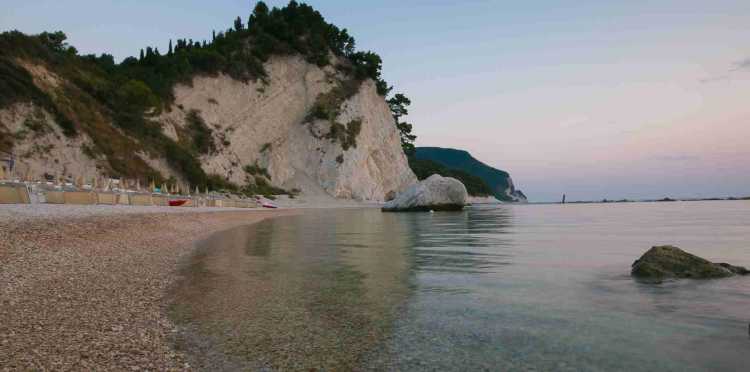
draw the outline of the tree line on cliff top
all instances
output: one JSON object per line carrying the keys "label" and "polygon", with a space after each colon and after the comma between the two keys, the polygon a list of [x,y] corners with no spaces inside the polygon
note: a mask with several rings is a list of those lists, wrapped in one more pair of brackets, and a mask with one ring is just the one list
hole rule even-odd
{"label": "tree line on cliff top", "polygon": [[[156,48],[147,47],[136,57],[128,57],[118,64],[110,54],[80,56],[77,50],[66,42],[66,35],[61,31],[30,36],[17,31],[0,33],[0,108],[19,101],[33,101],[40,104],[56,117],[67,136],[75,136],[81,130],[93,137],[95,148],[89,150],[118,160],[111,160],[114,175],[134,176],[144,166],[131,164],[134,157],[118,154],[132,144],[124,140],[115,145],[105,135],[98,136],[92,128],[103,130],[103,123],[85,125],[85,117],[96,118],[95,110],[103,107],[116,125],[152,151],[163,152],[172,166],[181,171],[192,184],[221,187],[217,178],[204,174],[194,154],[163,135],[158,123],[148,119],[170,105],[173,100],[173,86],[178,83],[189,83],[193,76],[200,74],[211,75],[224,73],[243,81],[266,81],[267,75],[263,64],[273,55],[301,55],[309,62],[322,67],[331,64],[331,53],[343,62],[336,67],[357,80],[375,80],[378,93],[386,97],[392,89],[382,78],[382,58],[371,51],[356,51],[354,38],[347,31],[325,21],[322,15],[307,4],[291,1],[286,7],[269,9],[265,2],[258,2],[245,22],[239,16],[230,29],[212,33],[210,40],[177,39],[174,43],[170,40],[168,50],[163,53]],[[82,104],[77,106],[48,95],[35,86],[30,75],[15,62],[17,57],[42,61],[57,74],[74,84],[76,89],[67,89],[66,95],[82,99]],[[411,133],[411,125],[400,121],[410,101],[404,95],[398,94],[388,101],[400,132],[405,151],[409,151],[415,138]],[[89,96],[96,101],[86,103]]]}

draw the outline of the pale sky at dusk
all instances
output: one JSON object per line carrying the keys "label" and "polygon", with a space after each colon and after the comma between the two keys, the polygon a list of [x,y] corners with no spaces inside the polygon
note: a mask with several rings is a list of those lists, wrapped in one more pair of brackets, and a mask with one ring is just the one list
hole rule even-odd
{"label": "pale sky at dusk", "polygon": [[[308,1],[331,22],[350,31],[361,49],[374,50],[384,58],[384,78],[412,99],[411,116],[420,145],[464,148],[484,162],[510,172],[516,183],[534,201],[557,200],[565,192],[569,199],[639,198],[750,195],[750,1],[523,1],[354,1]],[[227,29],[238,14],[246,21],[251,1],[222,0],[116,1],[112,0],[22,1],[1,0],[0,29],[36,33],[46,30],[64,30],[81,53],[112,53],[117,59],[136,54],[141,47],[152,44],[165,51],[169,38],[210,39],[211,29]],[[284,5],[287,1],[266,1],[270,5]]]}

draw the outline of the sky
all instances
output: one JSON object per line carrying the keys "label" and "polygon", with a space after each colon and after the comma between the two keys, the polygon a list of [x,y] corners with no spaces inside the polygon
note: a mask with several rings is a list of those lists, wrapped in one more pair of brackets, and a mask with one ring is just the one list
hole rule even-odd
{"label": "sky", "polygon": [[[359,49],[375,51],[384,58],[384,79],[412,99],[408,121],[414,124],[418,145],[462,148],[487,164],[510,172],[515,182],[533,201],[557,201],[565,193],[570,201],[630,198],[741,196],[750,194],[750,1],[701,0],[621,1],[511,1],[383,0],[375,2],[332,0],[308,1],[332,23],[351,32]],[[111,53],[120,61],[148,44],[165,51],[170,38],[210,39],[211,30],[227,29],[238,14],[246,20],[254,2],[231,0],[129,0],[47,0],[21,1],[1,0],[0,30],[16,29],[29,33],[62,29],[81,53]],[[271,6],[284,6],[287,1],[266,1]]]}

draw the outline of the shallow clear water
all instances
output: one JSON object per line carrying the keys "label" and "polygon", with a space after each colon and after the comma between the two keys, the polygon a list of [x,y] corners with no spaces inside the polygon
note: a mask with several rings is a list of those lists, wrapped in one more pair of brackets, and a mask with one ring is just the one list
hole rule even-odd
{"label": "shallow clear water", "polygon": [[[711,260],[750,266],[750,202],[698,202],[567,205],[532,205],[477,207],[459,213],[389,214],[374,210],[338,210],[310,212],[300,216],[279,218],[246,228],[266,238],[239,239],[253,259],[242,265],[244,276],[273,276],[290,288],[284,276],[296,277],[330,268],[343,268],[357,276],[315,276],[317,291],[334,292],[335,303],[307,291],[294,292],[296,303],[325,303],[305,313],[305,319],[324,317],[332,306],[346,310],[335,319],[366,319],[367,335],[377,328],[383,337],[372,337],[373,345],[357,348],[359,368],[382,370],[584,370],[661,371],[746,370],[750,364],[750,277],[703,281],[688,280],[656,284],[640,283],[629,278],[629,265],[652,245],[672,244]],[[335,296],[338,280],[356,280],[355,291],[348,286],[346,296]],[[226,238],[222,244],[206,242],[214,248],[226,247]]]}

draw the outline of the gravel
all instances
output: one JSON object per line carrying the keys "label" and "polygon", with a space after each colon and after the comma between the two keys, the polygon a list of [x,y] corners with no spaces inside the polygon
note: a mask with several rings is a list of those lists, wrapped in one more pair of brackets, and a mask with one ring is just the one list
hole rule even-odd
{"label": "gravel", "polygon": [[25,219],[55,218],[59,217],[64,218],[75,218],[118,215],[149,214],[157,213],[180,214],[200,212],[223,211],[234,211],[239,210],[234,208],[209,208],[203,207],[199,208],[183,207],[147,206],[111,205],[72,205],[50,204],[0,204],[0,222],[8,218]]}
{"label": "gravel", "polygon": [[178,263],[193,251],[194,241],[204,238],[213,232],[259,221],[265,218],[296,212],[229,209],[114,206],[3,205],[0,209],[0,370],[190,370],[186,357],[172,348],[170,338],[175,328],[166,316],[164,299],[168,288],[176,281]]}

